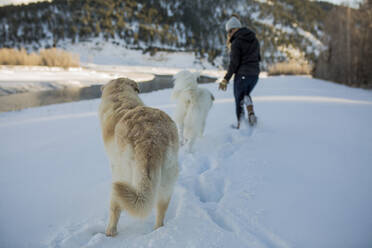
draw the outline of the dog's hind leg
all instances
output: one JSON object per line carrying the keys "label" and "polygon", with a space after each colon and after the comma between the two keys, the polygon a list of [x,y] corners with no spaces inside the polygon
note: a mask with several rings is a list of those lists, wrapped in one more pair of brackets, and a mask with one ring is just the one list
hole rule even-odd
{"label": "dog's hind leg", "polygon": [[115,236],[117,233],[117,227],[118,221],[120,217],[121,210],[119,205],[116,201],[113,196],[111,196],[110,211],[109,223],[106,230],[106,236]]}
{"label": "dog's hind leg", "polygon": [[166,163],[162,170],[161,177],[161,181],[158,193],[157,202],[157,210],[156,223],[154,229],[161,227],[164,223],[164,219],[172,194],[173,194],[174,186],[178,176],[178,157],[177,152],[176,154],[170,155],[165,163]]}
{"label": "dog's hind leg", "polygon": [[180,123],[178,126],[179,141],[181,146],[184,145],[185,141],[184,143],[184,134],[183,136],[184,128],[183,123]]}
{"label": "dog's hind leg", "polygon": [[177,104],[174,117],[174,121],[176,122],[178,130],[180,144],[183,145],[184,143],[184,122],[186,114],[187,106],[182,102],[178,102],[178,104]]}
{"label": "dog's hind leg", "polygon": [[157,209],[156,224],[154,229],[156,229],[164,225],[164,219],[166,212],[167,211],[170,200],[170,196],[166,199],[159,199],[157,205]]}
{"label": "dog's hind leg", "polygon": [[188,153],[192,153],[193,151],[194,144],[196,139],[196,136],[193,136],[193,137],[187,140],[186,150]]}
{"label": "dog's hind leg", "polygon": [[200,130],[199,135],[200,138],[202,138],[204,133],[206,122],[206,117],[204,118],[203,119]]}

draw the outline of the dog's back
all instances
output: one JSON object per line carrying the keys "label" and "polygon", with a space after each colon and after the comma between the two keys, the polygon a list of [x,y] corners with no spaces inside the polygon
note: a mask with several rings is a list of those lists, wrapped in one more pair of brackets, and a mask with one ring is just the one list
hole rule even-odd
{"label": "dog's back", "polygon": [[213,94],[207,89],[199,87],[194,91],[196,92],[189,92],[191,101],[190,102],[190,107],[193,108],[193,112],[205,112],[202,114],[206,115],[209,111],[213,104],[214,98]]}
{"label": "dog's back", "polygon": [[156,228],[162,225],[165,212],[169,202],[178,173],[178,138],[176,125],[167,114],[160,110],[144,106],[137,95],[136,88],[126,81],[122,82],[118,81],[109,83],[103,90],[100,114],[103,135],[105,147],[111,162],[113,178],[113,183],[110,212],[110,223],[105,234],[112,236],[116,234],[116,226],[121,210],[126,210],[133,216],[143,217],[148,216],[156,201],[158,208],[164,209],[158,215]]}
{"label": "dog's back", "polygon": [[184,137],[188,139],[194,139],[197,137],[201,137],[204,131],[207,116],[212,106],[214,97],[209,90],[203,88],[199,88],[191,91],[184,92],[189,96],[185,97],[190,100],[187,106],[186,115],[184,121]]}
{"label": "dog's back", "polygon": [[178,138],[176,126],[169,116],[160,110],[143,106],[139,106],[130,111],[126,114],[120,120],[115,129],[115,145],[121,149],[125,154],[125,149],[129,149],[132,153],[135,165],[132,169],[132,174],[131,183],[126,181],[114,183],[114,190],[123,207],[130,213],[135,216],[144,217],[148,215],[154,205],[155,197],[159,188],[160,184],[167,185],[168,176],[164,177],[161,173],[165,173],[170,169],[175,170],[171,174],[177,175],[176,170],[178,169],[176,163],[168,164],[169,157],[176,158],[178,150]]}
{"label": "dog's back", "polygon": [[175,75],[175,84],[172,95],[173,99],[177,100],[177,104],[175,114],[175,120],[178,126],[181,140],[185,139],[188,144],[188,149],[190,150],[196,138],[202,136],[205,126],[207,115],[212,106],[214,98],[211,92],[204,88],[198,87],[196,75],[187,71],[183,71]]}

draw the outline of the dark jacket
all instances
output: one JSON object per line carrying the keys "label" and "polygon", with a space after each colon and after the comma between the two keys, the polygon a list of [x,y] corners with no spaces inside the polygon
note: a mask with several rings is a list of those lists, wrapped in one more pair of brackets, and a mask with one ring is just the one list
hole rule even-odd
{"label": "dark jacket", "polygon": [[247,75],[258,75],[260,71],[259,66],[259,61],[261,60],[260,53],[260,46],[255,34],[255,33],[247,28],[241,28],[233,34],[230,40],[231,44],[230,61],[229,65],[228,70],[224,78],[229,81],[234,73],[238,74]]}

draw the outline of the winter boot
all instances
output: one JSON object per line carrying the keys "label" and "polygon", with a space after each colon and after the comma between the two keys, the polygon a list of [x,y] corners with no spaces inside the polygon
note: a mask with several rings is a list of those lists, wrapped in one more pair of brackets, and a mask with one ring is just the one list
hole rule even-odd
{"label": "winter boot", "polygon": [[253,112],[251,114],[250,112],[248,119],[249,123],[251,126],[255,126],[257,122],[257,118]]}
{"label": "winter boot", "polygon": [[255,126],[257,122],[257,118],[254,113],[253,109],[253,105],[248,105],[247,107],[248,117],[248,121],[250,125],[251,126]]}

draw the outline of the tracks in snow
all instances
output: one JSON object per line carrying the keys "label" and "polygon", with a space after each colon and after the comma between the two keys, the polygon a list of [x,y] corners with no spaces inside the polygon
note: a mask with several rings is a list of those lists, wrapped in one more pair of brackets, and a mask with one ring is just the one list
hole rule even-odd
{"label": "tracks in snow", "polygon": [[[229,176],[224,177],[230,169],[229,164],[225,164],[226,159],[234,155],[237,144],[247,142],[247,138],[253,135],[254,130],[244,125],[241,130],[231,130],[228,134],[217,137],[221,140],[208,140],[207,138],[200,140],[196,145],[196,150],[201,149],[200,151],[190,154],[186,153],[181,148],[181,171],[179,181],[184,189],[195,196],[199,200],[202,210],[208,215],[210,220],[217,226],[225,231],[234,232],[238,231],[237,225],[225,216],[225,209],[224,204],[225,196],[229,189],[231,183]],[[221,144],[219,147],[211,144]]]}
{"label": "tracks in snow", "polygon": [[[252,137],[257,139],[256,132],[243,127],[240,131],[229,129],[229,131],[218,136],[208,136],[196,143],[196,152],[192,154],[186,153],[181,148],[180,155],[180,175],[166,217],[164,227],[153,232],[154,214],[143,221],[130,217],[123,211],[118,228],[119,235],[114,238],[106,237],[104,233],[108,217],[108,208],[102,210],[104,214],[96,218],[71,225],[64,226],[45,246],[49,247],[68,248],[81,247],[125,247],[125,244],[153,242],[160,244],[159,237],[168,240],[177,240],[180,229],[186,231],[185,235],[189,237],[190,233],[207,232],[219,233],[223,237],[238,237],[245,240],[247,246],[260,248],[275,247],[288,247],[280,238],[260,225],[258,219],[260,214],[244,208],[245,203],[251,203],[255,196],[255,190],[257,179],[253,176],[244,182],[244,189],[237,188],[234,178],[236,171],[234,162],[230,163],[230,157],[234,161],[236,155],[238,155],[243,151],[235,149],[250,142]],[[250,159],[246,161],[247,168],[258,165],[255,160]],[[198,226],[209,228],[203,231],[199,230],[189,231]],[[235,206],[238,197],[242,205]],[[170,244],[165,247],[176,247]]]}

